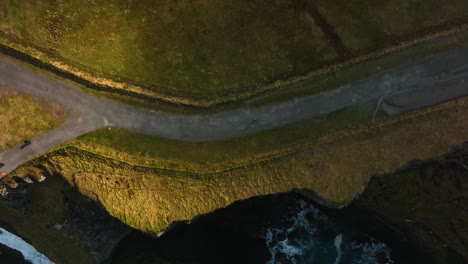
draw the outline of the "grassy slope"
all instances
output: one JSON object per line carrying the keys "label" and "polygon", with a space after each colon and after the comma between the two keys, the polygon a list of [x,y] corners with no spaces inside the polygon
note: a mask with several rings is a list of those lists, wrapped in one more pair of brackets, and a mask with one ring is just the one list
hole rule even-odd
{"label": "grassy slope", "polygon": [[[468,129],[468,98],[459,100],[383,123],[346,130],[337,138],[324,137],[321,142],[288,152],[257,162],[219,172],[205,173],[185,172],[138,165],[138,160],[123,162],[125,154],[106,157],[99,154],[80,149],[80,144],[69,145],[29,163],[17,171],[19,175],[26,173],[34,173],[33,167],[43,163],[48,168],[63,174],[68,181],[74,184],[86,195],[101,202],[110,213],[132,226],[148,232],[157,232],[166,227],[173,221],[190,219],[196,215],[209,212],[217,208],[226,206],[234,201],[258,195],[288,191],[294,188],[303,188],[314,191],[322,198],[337,203],[343,203],[351,200],[367,182],[370,175],[380,174],[391,171],[414,159],[421,159],[444,153],[449,147],[465,142]],[[179,153],[189,152],[191,147],[179,146]]]}
{"label": "grassy slope", "polygon": [[226,168],[240,166],[283,153],[306,147],[311,144],[316,144],[327,135],[335,131],[340,131],[350,127],[356,127],[360,124],[364,124],[371,120],[373,112],[363,107],[350,107],[316,120],[296,123],[256,134],[218,141],[206,142],[188,142],[173,140],[131,132],[121,128],[105,128],[82,136],[70,142],[70,144],[94,152],[113,157],[132,163],[174,170],[189,171],[200,173],[225,170]]}
{"label": "grassy slope", "polygon": [[318,5],[319,9],[340,36],[345,46],[355,52],[360,52],[373,49],[377,47],[387,46],[389,42],[393,42],[399,38],[403,38],[409,35],[417,33],[424,29],[465,18],[468,11],[468,3],[463,0],[452,0],[443,4],[437,0],[429,0],[425,1],[415,0],[369,1],[362,0],[340,1],[333,1],[321,0]]}
{"label": "grassy slope", "polygon": [[190,1],[184,0],[175,2],[129,1],[50,1],[24,2],[8,1],[9,14],[13,22],[13,32],[23,41],[45,49],[53,57],[57,56],[89,72],[96,72],[105,77],[147,85],[152,89],[197,97],[229,93],[284,74],[305,71],[335,57],[334,51],[328,47],[323,35],[317,27],[302,10],[294,10],[287,1],[278,1],[271,3],[260,1],[239,2],[235,1]]}
{"label": "grassy slope", "polygon": [[[150,92],[167,93],[180,97],[213,101],[241,92],[251,93],[266,82],[287,76],[300,74],[339,58],[330,41],[331,36],[315,23],[318,11],[339,37],[331,42],[341,42],[353,55],[383,47],[449,21],[464,20],[468,5],[464,0],[448,0],[441,6],[434,0],[429,1],[411,0],[368,3],[364,1],[321,1],[315,6],[309,2],[300,0],[291,2],[284,0],[266,3],[262,1],[252,1],[240,3],[235,1],[195,1],[183,0],[175,2],[127,1],[100,2],[90,1],[67,1],[55,0],[28,2],[6,0],[6,16],[0,24],[0,31],[7,32],[8,39],[39,49],[51,59],[66,62],[83,72],[120,81],[143,85],[143,89],[122,85],[122,89],[134,90],[140,93]],[[315,85],[309,83],[304,87],[286,86],[279,96],[284,97],[298,89],[300,94],[319,91]],[[35,53],[31,50],[24,51],[28,53]]]}
{"label": "grassy slope", "polygon": [[19,144],[25,140],[45,133],[57,127],[64,122],[67,114],[64,108],[56,104],[35,99],[25,96],[10,88],[0,85],[0,104],[2,108],[0,116],[0,125],[2,132],[0,139],[0,151],[10,148]]}
{"label": "grassy slope", "polygon": [[[415,46],[412,43],[409,48],[399,52],[392,53],[386,56],[377,56],[378,58],[362,61],[358,64],[348,63],[341,64],[341,67],[331,74],[326,75],[319,78],[313,78],[298,85],[294,85],[255,97],[246,102],[248,105],[255,106],[275,102],[283,101],[292,98],[315,94],[360,80],[366,79],[373,75],[394,67],[415,62],[416,60],[430,55],[460,48],[466,47],[468,43],[468,32],[459,32],[452,35],[438,38],[438,40],[421,43]],[[386,50],[381,52],[387,54]]]}

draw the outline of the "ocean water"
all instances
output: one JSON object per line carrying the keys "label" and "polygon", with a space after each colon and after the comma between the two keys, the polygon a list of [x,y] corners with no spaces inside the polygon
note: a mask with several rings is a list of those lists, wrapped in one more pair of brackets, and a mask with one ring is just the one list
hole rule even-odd
{"label": "ocean water", "polygon": [[280,228],[270,228],[265,230],[264,235],[268,249],[272,257],[267,264],[376,264],[391,264],[395,262],[391,259],[391,250],[382,242],[378,241],[367,235],[358,232],[346,226],[337,223],[314,206],[303,201],[299,201],[301,210],[295,215],[292,218],[289,226],[284,226]]}

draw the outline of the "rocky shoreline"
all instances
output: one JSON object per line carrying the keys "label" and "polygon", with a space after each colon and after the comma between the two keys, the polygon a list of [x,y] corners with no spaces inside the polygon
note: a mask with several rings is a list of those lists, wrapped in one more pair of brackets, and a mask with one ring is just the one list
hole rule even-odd
{"label": "rocky shoreline", "polygon": [[47,180],[40,182],[31,177],[27,180],[13,178],[15,183],[2,181],[8,193],[0,198],[0,226],[5,226],[7,230],[19,235],[25,240],[56,263],[104,263],[119,241],[129,232],[130,228],[118,220],[112,217],[99,205],[84,196],[77,190],[66,182],[60,175],[46,175]]}
{"label": "rocky shoreline", "polygon": [[[265,229],[274,226],[284,226],[290,224],[290,218],[300,210],[297,201],[303,197],[293,193],[257,197],[236,202],[229,206],[206,215],[201,215],[190,223],[186,222],[178,224],[157,239],[134,230],[118,247],[111,263],[119,264],[136,262],[141,263],[149,263],[151,259],[161,258],[172,264],[185,263],[266,263],[270,258],[264,235]],[[138,251],[131,248],[138,244]],[[132,255],[132,259],[127,258]]]}
{"label": "rocky shoreline", "polygon": [[19,251],[12,249],[2,244],[0,244],[0,259],[2,263],[10,263],[23,264],[27,264],[31,262],[26,261],[23,256]]}
{"label": "rocky shoreline", "polygon": [[364,192],[347,207],[341,213],[348,214],[360,211],[364,214],[372,217],[374,221],[381,222],[397,240],[410,242],[416,250],[421,252],[420,256],[427,256],[426,263],[443,263],[452,264],[468,262],[468,142],[456,148],[445,155],[422,161],[414,161],[408,166],[391,175],[385,175],[373,178]]}
{"label": "rocky shoreline", "polygon": [[[288,220],[298,212],[297,201],[304,200],[323,211],[340,223],[349,226],[384,242],[390,247],[394,263],[423,263],[446,264],[467,263],[468,219],[468,191],[468,144],[465,144],[442,156],[424,161],[415,161],[391,174],[373,177],[364,192],[352,202],[342,209],[333,209],[293,192],[289,193],[253,198],[243,201],[239,201],[228,207],[199,217],[190,224],[186,223],[179,224],[160,238],[152,238],[136,231],[129,235],[119,246],[112,263],[131,263],[122,261],[130,245],[137,244],[144,245],[136,255],[142,263],[147,258],[164,258],[170,263],[266,263],[270,257],[264,238],[260,234],[268,227],[280,227],[289,225]],[[304,230],[296,230],[289,239],[293,240]],[[290,263],[283,258],[282,263]],[[282,260],[281,256],[275,258]]]}
{"label": "rocky shoreline", "polygon": [[[294,224],[294,219],[305,209],[300,204],[304,202],[308,206],[325,208],[317,203],[297,193],[292,192],[253,198],[237,202],[226,208],[217,210],[210,214],[200,216],[190,223],[180,223],[157,239],[135,230],[119,244],[111,262],[117,264],[136,263],[153,263],[155,259],[163,259],[167,262],[160,263],[182,264],[191,263],[244,263],[248,264],[267,263],[274,257],[274,263],[289,264],[296,263],[300,264],[300,256],[292,257],[288,256],[283,252],[277,251],[273,257],[269,251],[273,245],[281,241],[286,241],[292,246],[298,247],[299,242],[308,230]],[[304,219],[311,225],[321,225],[312,214],[306,213]],[[268,230],[287,230],[287,232],[277,232],[269,241],[266,236]],[[398,251],[393,253],[391,258],[401,260],[402,258],[396,255],[402,252]],[[348,221],[337,221],[344,225],[353,228]],[[328,214],[339,209],[326,209]],[[365,235],[367,230],[361,229],[363,233],[363,239],[367,239]],[[382,239],[388,239],[388,237],[378,237]],[[398,263],[412,263],[410,262],[394,262]],[[415,251],[413,257],[419,253]]]}

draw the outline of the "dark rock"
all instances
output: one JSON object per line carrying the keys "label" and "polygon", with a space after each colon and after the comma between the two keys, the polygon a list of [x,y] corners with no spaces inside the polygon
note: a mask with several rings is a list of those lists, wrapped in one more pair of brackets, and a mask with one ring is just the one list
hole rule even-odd
{"label": "dark rock", "polygon": [[[397,170],[395,173],[373,178],[362,195],[340,213],[352,216],[354,224],[370,231],[376,239],[385,241],[392,249],[392,253],[396,258],[396,263],[448,263],[455,264],[468,263],[468,210],[463,209],[468,207],[468,187],[468,170],[458,164],[466,164],[468,160],[468,143],[445,155],[430,160],[412,164],[412,166]],[[386,263],[385,256],[379,255],[379,261]]]}
{"label": "dark rock", "polygon": [[290,241],[294,241],[298,239],[301,235],[302,234],[307,231],[301,228],[295,228],[292,232],[288,234],[288,240]]}
{"label": "dark rock", "polygon": [[276,253],[275,257],[276,263],[281,264],[291,264],[291,262],[284,253],[280,252],[279,252],[277,253]]}
{"label": "dark rock", "polygon": [[387,259],[387,254],[383,252],[378,253],[375,257],[376,263],[377,264],[385,264],[390,263],[388,257]]}
{"label": "dark rock", "polygon": [[283,241],[287,239],[287,236],[283,233],[278,233],[276,237],[278,241]]}
{"label": "dark rock", "polygon": [[356,244],[370,244],[374,241],[373,240],[371,237],[367,236],[360,236],[354,239],[354,240]]}
{"label": "dark rock", "polygon": [[10,248],[2,244],[0,244],[0,263],[5,263],[26,264],[30,264],[30,262],[25,260],[21,252],[18,251]]}
{"label": "dark rock", "polygon": [[[51,236],[55,238],[48,241],[47,252],[41,252],[57,263],[91,263],[103,263],[110,255],[123,236],[129,232],[130,228],[115,218],[111,217],[101,205],[92,202],[67,182],[59,175],[48,175],[46,182],[29,184],[24,182],[15,189],[8,189],[8,194],[0,199],[0,211],[7,210],[15,213],[0,214],[0,220],[9,223],[14,223],[15,227],[21,234],[33,234],[22,239],[31,240],[37,243],[48,240],[42,238]],[[64,248],[70,251],[70,244],[74,249],[74,255],[69,255]],[[57,238],[57,230],[60,230],[59,240]],[[29,231],[34,226],[34,232]]]}
{"label": "dark rock", "polygon": [[311,224],[314,225],[316,225],[320,222],[316,219],[315,219],[314,215],[310,212],[307,212],[305,215],[306,220]]}
{"label": "dark rock", "polygon": [[[264,196],[236,202],[226,208],[217,210],[207,215],[199,216],[189,224],[181,223],[160,237],[155,239],[137,232],[132,234],[122,242],[116,250],[111,263],[125,263],[122,259],[129,259],[130,263],[152,263],[154,258],[167,260],[171,263],[199,263],[208,264],[213,263],[234,264],[250,264],[265,263],[272,258],[268,250],[264,236],[266,230],[270,228],[279,228],[292,225],[291,219],[301,210],[297,203],[304,197],[295,193]],[[273,236],[271,246],[278,242],[287,239],[286,234],[280,234]]]}

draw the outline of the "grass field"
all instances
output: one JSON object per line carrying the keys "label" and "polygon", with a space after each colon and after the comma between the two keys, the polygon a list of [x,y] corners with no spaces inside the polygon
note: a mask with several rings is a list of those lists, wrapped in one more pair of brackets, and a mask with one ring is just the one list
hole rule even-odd
{"label": "grass field", "polygon": [[415,34],[433,27],[439,26],[449,22],[455,22],[461,20],[466,19],[468,12],[468,2],[461,0],[456,0],[446,1],[442,5],[440,1],[434,0],[429,0],[425,1],[415,0],[369,1],[362,0],[340,1],[335,1],[319,0],[318,6],[320,11],[328,22],[334,29],[340,37],[344,46],[354,52],[359,52],[376,49],[374,47],[383,47],[387,46],[391,43]]}
{"label": "grass field", "polygon": [[184,1],[175,2],[131,1],[96,2],[92,1],[43,1],[29,2],[7,1],[8,14],[14,35],[23,41],[85,71],[113,79],[143,85],[152,90],[196,97],[208,97],[237,91],[246,87],[251,87],[260,82],[294,72],[306,71],[336,57],[334,50],[328,47],[326,40],[314,22],[301,10],[295,10],[287,0],[270,3],[255,0],[241,3],[237,1]]}
{"label": "grass field", "polygon": [[[287,86],[288,82],[273,82],[294,76],[301,75],[329,64],[389,46],[434,30],[451,28],[448,22],[460,23],[465,21],[468,2],[460,0],[448,0],[441,6],[434,0],[393,1],[369,3],[365,1],[323,1],[315,2],[282,0],[266,3],[258,0],[241,3],[237,1],[197,1],[183,0],[175,2],[131,1],[96,2],[91,0],[81,1],[73,0],[21,1],[6,0],[0,3],[2,44],[32,55],[65,71],[70,72],[89,80],[151,98],[186,105],[209,106],[211,102],[222,102],[226,97],[237,101],[264,90],[276,90],[286,85],[282,94],[295,94],[297,89],[317,91],[317,86],[305,87]],[[385,52],[370,56],[382,56]]]}
{"label": "grass field", "polygon": [[0,151],[10,148],[22,143],[23,141],[45,133],[57,127],[64,122],[67,115],[65,108],[57,104],[31,98],[19,93],[13,89],[0,85],[0,103],[1,107],[0,124],[2,131],[0,138]]}
{"label": "grass field", "polygon": [[[342,129],[339,135],[322,135],[309,145],[277,152],[265,150],[267,156],[257,159],[235,150],[229,154],[249,161],[232,167],[226,161],[212,171],[193,168],[189,171],[179,170],[198,148],[202,156],[216,148],[211,146],[205,150],[199,145],[186,145],[182,143],[166,142],[156,139],[150,144],[147,139],[139,143],[138,139],[129,144],[115,144],[115,150],[110,150],[121,134],[126,132],[118,131],[107,141],[93,149],[87,145],[102,137],[103,131],[88,135],[63,146],[48,154],[30,162],[16,171],[18,175],[39,173],[44,169],[60,173],[83,193],[91,198],[100,202],[110,213],[131,226],[152,233],[157,233],[174,221],[191,219],[195,216],[226,206],[237,200],[254,196],[288,191],[292,189],[305,189],[334,204],[342,204],[350,201],[366,184],[370,176],[390,172],[412,160],[428,158],[444,153],[451,147],[465,142],[468,129],[468,97],[380,123]],[[139,158],[135,153],[147,151],[146,155],[159,160],[170,159],[174,164],[172,168],[145,163],[145,158]],[[213,152],[211,157],[200,157],[197,161],[200,167],[218,163],[219,153]],[[169,149],[169,143],[174,144],[173,151],[150,152],[149,147],[142,144]],[[229,149],[227,142],[217,142],[220,151]],[[123,152],[133,154],[133,158]]]}

